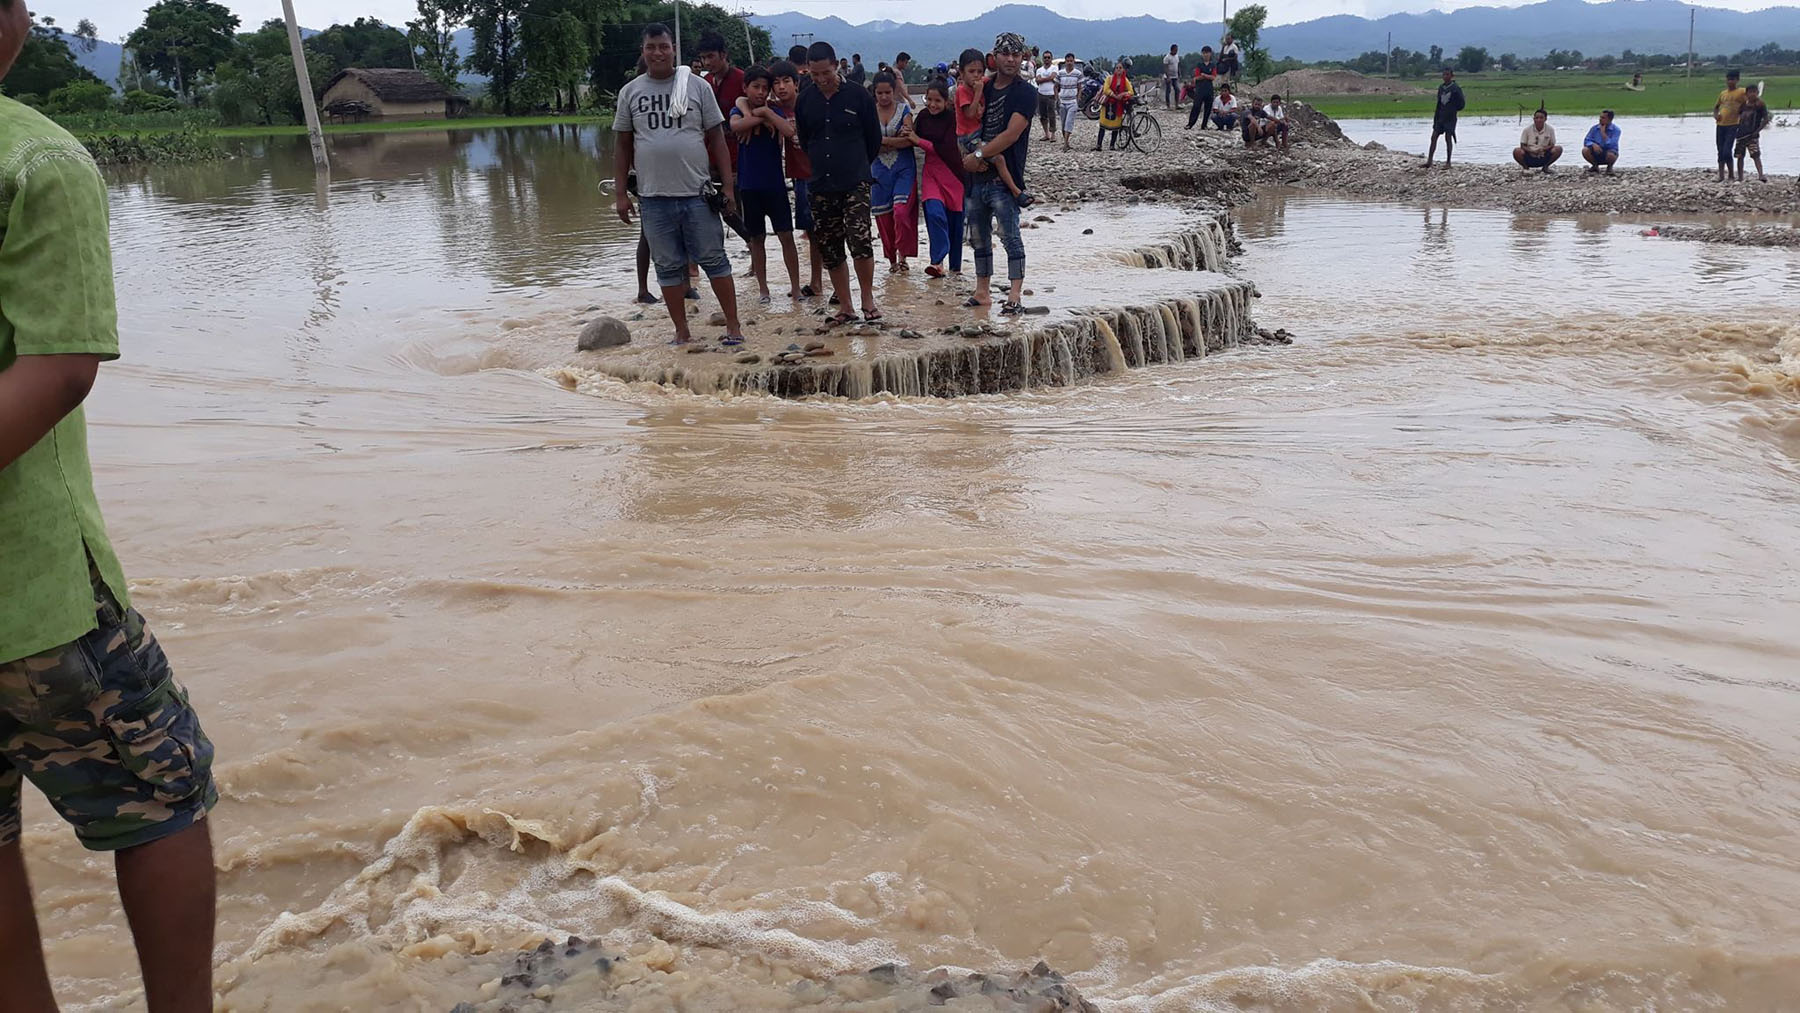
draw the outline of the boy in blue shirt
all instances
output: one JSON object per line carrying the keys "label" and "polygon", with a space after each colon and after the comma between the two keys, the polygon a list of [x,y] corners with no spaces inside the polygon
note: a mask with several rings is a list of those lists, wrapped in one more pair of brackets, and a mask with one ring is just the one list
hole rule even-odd
{"label": "boy in blue shirt", "polygon": [[752,271],[760,289],[760,301],[766,305],[771,299],[767,278],[765,239],[769,231],[774,231],[781,245],[790,283],[790,299],[797,301],[801,298],[797,249],[793,237],[793,220],[783,169],[783,144],[797,132],[790,117],[768,102],[774,78],[769,69],[756,67],[745,74],[745,93],[730,111],[730,126],[738,144],[738,178],[739,202],[750,252]]}

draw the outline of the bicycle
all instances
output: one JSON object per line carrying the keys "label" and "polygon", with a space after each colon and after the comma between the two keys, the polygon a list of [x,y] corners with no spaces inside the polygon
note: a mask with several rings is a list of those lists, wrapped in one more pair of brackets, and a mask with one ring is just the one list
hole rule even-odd
{"label": "bicycle", "polygon": [[1150,112],[1145,104],[1134,101],[1124,117],[1120,130],[1124,133],[1126,146],[1135,149],[1143,154],[1151,154],[1161,145],[1162,133],[1160,125]]}

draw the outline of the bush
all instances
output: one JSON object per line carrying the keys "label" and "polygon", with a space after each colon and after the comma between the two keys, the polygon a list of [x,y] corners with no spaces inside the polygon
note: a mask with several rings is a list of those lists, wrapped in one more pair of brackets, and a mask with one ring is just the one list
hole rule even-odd
{"label": "bush", "polygon": [[225,158],[227,153],[218,138],[208,131],[189,128],[174,131],[149,134],[134,133],[130,134],[110,133],[83,137],[82,141],[98,164],[119,165],[164,162],[188,162]]}
{"label": "bush", "polygon": [[121,110],[127,114],[162,113],[171,113],[180,110],[180,104],[174,97],[156,94],[140,89],[133,89],[126,92],[121,101]]}
{"label": "bush", "polygon": [[113,99],[113,93],[110,87],[98,81],[76,81],[50,92],[45,106],[51,114],[74,114],[100,112],[110,109]]}
{"label": "bush", "polygon": [[210,109],[177,108],[161,112],[130,113],[112,109],[99,112],[55,115],[57,122],[74,133],[127,133],[131,132],[186,129],[202,130],[220,125],[219,113]]}

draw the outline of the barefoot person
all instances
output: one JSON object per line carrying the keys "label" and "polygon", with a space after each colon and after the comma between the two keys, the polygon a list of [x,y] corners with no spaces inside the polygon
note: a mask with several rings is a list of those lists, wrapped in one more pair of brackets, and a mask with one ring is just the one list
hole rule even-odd
{"label": "barefoot person", "polygon": [[[211,774],[213,749],[157,641],[134,608],[95,499],[83,408],[101,363],[119,357],[105,187],[88,152],[63,129],[9,97],[0,99],[0,350],[0,572],[6,603],[0,610],[0,1010],[55,1011],[21,845],[23,782],[31,781],[88,850],[112,853],[119,895],[136,947],[149,1013],[200,1013],[211,1010],[215,877],[207,814],[218,798]],[[10,71],[32,26],[24,0],[0,0],[0,78]]]}
{"label": "barefoot person", "polygon": [[1621,128],[1614,124],[1614,113],[1611,109],[1602,111],[1597,124],[1588,131],[1583,143],[1582,156],[1589,164],[1588,172],[1598,172],[1603,166],[1607,174],[1613,174],[1613,168],[1619,156]]}
{"label": "barefoot person", "polygon": [[613,129],[616,135],[615,210],[623,222],[631,224],[632,211],[626,176],[635,168],[644,232],[678,345],[691,340],[684,297],[688,265],[693,262],[705,271],[726,318],[725,344],[743,342],[730,263],[724,250],[721,217],[706,200],[710,168],[721,178],[723,206],[734,213],[735,181],[723,129],[724,117],[708,84],[683,67],[677,67],[671,32],[665,24],[651,23],[642,32],[641,49],[648,71],[630,81],[619,91]]}
{"label": "barefoot person", "polygon": [[[755,66],[745,76],[744,95],[730,108],[729,121],[738,146],[738,197],[751,259],[752,274],[758,285],[760,303],[770,303],[765,237],[772,231],[777,237],[790,283],[789,298],[796,301],[801,297],[797,248],[793,236],[793,220],[782,168],[783,142],[796,131],[788,117],[768,100],[773,78],[771,70]],[[778,61],[779,66],[792,70],[784,61]]]}
{"label": "barefoot person", "polygon": [[884,257],[888,261],[890,273],[909,273],[908,257],[917,257],[917,230],[916,207],[913,202],[918,166],[915,154],[917,149],[911,105],[898,97],[900,85],[890,70],[876,73],[872,83],[877,119],[881,126],[881,147],[870,168],[873,179],[871,194],[871,212],[875,219]]}
{"label": "barefoot person", "polygon": [[1741,110],[1735,144],[1736,177],[1741,183],[1745,178],[1745,160],[1747,155],[1753,159],[1761,182],[1768,182],[1761,157],[1760,134],[1773,117],[1760,96],[1760,89],[1747,89],[1744,104]]}
{"label": "barefoot person", "polygon": [[1031,83],[1019,77],[1019,64],[1026,50],[1022,37],[1007,31],[998,35],[995,42],[996,73],[983,90],[983,115],[978,143],[965,157],[964,166],[971,180],[966,202],[967,223],[976,266],[977,281],[975,292],[965,305],[990,305],[994,233],[997,224],[1008,262],[1009,294],[1000,312],[1010,315],[1023,312],[1021,298],[1025,267],[1025,250],[1019,226],[1020,208],[1029,205],[1021,193],[1010,193],[994,167],[1004,162],[1011,181],[1023,187],[1032,116],[1035,111],[1037,95]]}
{"label": "barefoot person", "polygon": [[813,84],[797,101],[797,125],[800,139],[814,173],[808,188],[815,233],[824,265],[841,308],[833,319],[840,323],[852,321],[848,260],[854,265],[864,319],[872,321],[882,318],[873,293],[873,246],[870,229],[872,176],[870,166],[882,149],[882,132],[873,98],[867,89],[841,79],[833,46],[821,40],[809,48],[809,71]]}
{"label": "barefoot person", "polygon": [[[815,236],[808,189],[812,173],[811,165],[799,143],[797,130],[784,136],[784,170],[793,187],[794,226],[806,237],[810,280],[799,289],[801,298],[815,297],[824,291],[822,259]],[[810,87],[811,77],[800,69],[807,64],[805,46],[794,46],[790,51],[790,60],[772,62],[769,68],[774,81],[771,102],[791,125],[795,122],[797,100],[803,86]],[[801,62],[797,64],[791,58],[797,51]]]}
{"label": "barefoot person", "polygon": [[1465,106],[1465,98],[1461,88],[1454,80],[1454,69],[1446,64],[1442,69],[1442,82],[1437,90],[1430,144],[1424,167],[1429,168],[1433,163],[1437,146],[1441,138],[1444,144],[1445,156],[1444,163],[1446,168],[1450,166],[1452,149],[1456,140],[1456,130],[1458,114]]}
{"label": "barefoot person", "polygon": [[1551,167],[1563,154],[1563,149],[1557,142],[1555,131],[1547,122],[1547,111],[1541,108],[1534,113],[1531,124],[1522,130],[1519,147],[1515,148],[1513,155],[1515,162],[1526,170],[1537,169],[1548,175]]}
{"label": "barefoot person", "polygon": [[1732,166],[1733,152],[1741,110],[1747,93],[1740,85],[1740,71],[1733,69],[1726,74],[1726,87],[1720,94],[1714,108],[1715,124],[1715,142],[1718,166],[1718,182],[1726,182],[1733,178]]}

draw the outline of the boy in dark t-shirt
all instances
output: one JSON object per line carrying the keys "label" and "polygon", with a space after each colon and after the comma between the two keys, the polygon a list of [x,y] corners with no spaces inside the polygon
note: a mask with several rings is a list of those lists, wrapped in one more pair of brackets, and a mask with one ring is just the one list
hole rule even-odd
{"label": "boy in dark t-shirt", "polygon": [[758,284],[763,305],[771,301],[767,278],[765,239],[772,230],[780,243],[790,282],[790,298],[797,301],[801,297],[797,253],[793,237],[793,221],[783,170],[783,144],[795,131],[791,118],[768,102],[773,76],[768,69],[757,67],[745,74],[745,93],[729,111],[730,128],[737,142],[739,202],[751,259],[752,272]]}

